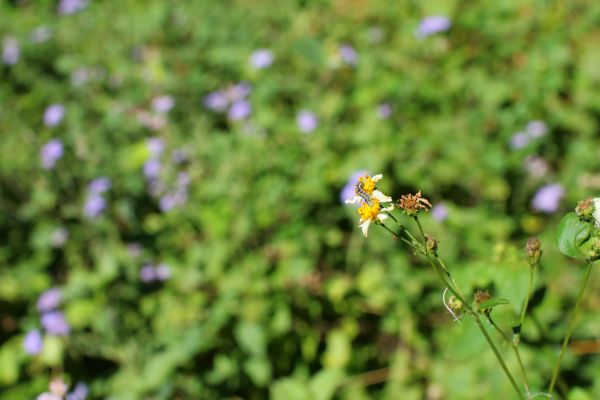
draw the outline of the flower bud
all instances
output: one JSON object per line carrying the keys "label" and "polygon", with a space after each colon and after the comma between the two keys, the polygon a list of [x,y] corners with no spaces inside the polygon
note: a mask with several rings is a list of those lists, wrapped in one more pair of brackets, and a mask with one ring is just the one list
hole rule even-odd
{"label": "flower bud", "polygon": [[454,311],[459,311],[462,309],[463,305],[463,303],[458,299],[454,296],[450,296],[448,300],[448,307]]}
{"label": "flower bud", "polygon": [[542,254],[541,244],[540,240],[536,237],[530,237],[527,241],[525,248],[528,258],[529,264],[534,267],[539,261]]}
{"label": "flower bud", "polygon": [[427,251],[435,254],[438,246],[437,241],[433,236],[429,234],[425,234],[425,242]]}
{"label": "flower bud", "polygon": [[577,207],[576,205],[575,211],[577,215],[581,220],[588,221],[592,221],[594,212],[594,199],[590,198],[578,202]]}

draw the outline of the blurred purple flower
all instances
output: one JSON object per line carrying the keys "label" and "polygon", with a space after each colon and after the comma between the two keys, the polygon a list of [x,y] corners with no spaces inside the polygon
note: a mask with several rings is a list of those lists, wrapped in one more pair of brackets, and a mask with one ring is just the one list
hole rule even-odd
{"label": "blurred purple flower", "polygon": [[162,195],[166,190],[165,184],[161,181],[157,179],[150,179],[148,182],[148,193],[153,197],[158,197]]}
{"label": "blurred purple flower", "polygon": [[[343,205],[347,199],[352,199],[355,195],[355,185],[359,178],[368,174],[368,172],[364,170],[360,170],[355,172],[354,172],[348,180],[346,184],[343,188],[340,193],[339,200]],[[354,205],[357,206],[359,205]]]}
{"label": "blurred purple flower", "polygon": [[5,65],[15,65],[19,61],[20,55],[20,48],[18,42],[15,38],[11,37],[5,37],[3,41],[3,45],[2,60]]}
{"label": "blurred purple flower", "polygon": [[89,393],[89,389],[87,385],[83,382],[79,382],[70,393],[66,395],[66,400],[85,400],[87,397]]}
{"label": "blurred purple flower", "polygon": [[181,172],[178,174],[176,183],[178,188],[182,189],[186,189],[189,185],[192,182],[188,173],[184,171],[185,172]]}
{"label": "blurred purple flower", "polygon": [[42,350],[43,346],[43,342],[41,332],[36,329],[28,331],[24,339],[23,344],[25,352],[30,355],[35,355],[39,354]]}
{"label": "blurred purple flower", "polygon": [[155,280],[156,279],[154,266],[150,264],[146,264],[144,265],[143,265],[139,272],[139,276],[143,283],[149,283]]}
{"label": "blurred purple flower", "polygon": [[47,142],[42,148],[40,152],[41,163],[43,168],[47,170],[54,168],[56,162],[62,157],[64,152],[62,140],[55,138]]}
{"label": "blurred purple flower", "polygon": [[30,40],[34,43],[42,43],[48,41],[52,36],[52,31],[49,27],[45,26],[40,26],[36,28],[30,33]]}
{"label": "blurred purple flower", "polygon": [[50,311],[57,308],[60,304],[62,300],[62,295],[60,289],[56,288],[52,288],[47,290],[41,294],[37,301],[37,307],[38,311],[43,312]]}
{"label": "blurred purple flower", "polygon": [[339,49],[339,54],[342,60],[346,63],[350,65],[355,66],[358,62],[358,55],[356,51],[353,47],[348,44],[343,44]]}
{"label": "blurred purple flower", "polygon": [[156,137],[152,137],[152,138],[147,139],[146,144],[147,147],[151,157],[159,157],[162,153],[163,152],[165,147],[165,143],[163,139],[161,138]]}
{"label": "blurred purple flower", "polygon": [[162,212],[167,212],[177,206],[177,199],[175,195],[171,193],[168,193],[161,197],[160,201],[159,202],[159,208],[160,208]]}
{"label": "blurred purple flower", "polygon": [[153,99],[152,103],[152,107],[155,112],[162,113],[167,113],[174,107],[175,101],[173,97],[168,95],[162,95]]}
{"label": "blurred purple flower", "polygon": [[105,192],[111,188],[111,182],[109,178],[105,177],[101,177],[94,179],[88,186],[88,191],[91,193],[97,194],[101,194]]}
{"label": "blurred purple flower", "polygon": [[537,179],[545,177],[548,173],[550,168],[548,162],[542,158],[537,156],[528,156],[524,161],[524,166],[530,177]]}
{"label": "blurred purple flower", "polygon": [[513,135],[510,141],[510,144],[513,149],[519,149],[523,148],[529,144],[529,138],[527,134],[523,132],[517,132],[517,133]]}
{"label": "blurred purple flower", "polygon": [[526,127],[526,132],[530,138],[539,138],[545,135],[547,131],[547,125],[542,121],[538,120],[534,120],[534,121],[529,122]]}
{"label": "blurred purple flower", "polygon": [[266,49],[258,49],[252,53],[250,57],[250,65],[257,69],[261,69],[266,68],[272,65],[274,58],[273,54],[270,50]]}
{"label": "blurred purple flower", "polygon": [[53,104],[46,108],[44,114],[43,119],[45,126],[52,127],[58,125],[64,117],[65,111],[63,104]]}
{"label": "blurred purple flower", "polygon": [[558,183],[554,183],[543,186],[538,189],[531,202],[532,208],[536,211],[547,213],[552,213],[558,210],[560,203],[565,191],[563,186]]}
{"label": "blurred purple flower", "polygon": [[150,180],[158,178],[160,175],[162,167],[160,161],[158,160],[153,159],[149,159],[144,163],[143,167],[143,171],[146,178]]}
{"label": "blurred purple flower", "polygon": [[388,103],[383,103],[379,105],[377,109],[380,119],[386,119],[390,117],[392,113],[392,106]]}
{"label": "blurred purple flower", "polygon": [[298,113],[296,120],[298,126],[301,132],[306,133],[310,133],[315,130],[318,124],[318,118],[312,111],[303,110]]}
{"label": "blurred purple flower", "polygon": [[161,263],[155,269],[155,275],[157,280],[161,281],[165,281],[169,279],[171,275],[171,268],[167,264]]}
{"label": "blurred purple flower", "polygon": [[433,16],[428,16],[422,19],[415,33],[416,37],[420,39],[423,39],[431,35],[449,30],[451,26],[451,22],[449,18],[445,16],[441,15],[431,15]]}
{"label": "blurred purple flower", "polygon": [[106,202],[104,198],[100,194],[96,193],[90,193],[87,198],[84,207],[84,214],[89,218],[93,219],[101,215],[106,207]]}
{"label": "blurred purple flower", "polygon": [[67,321],[64,315],[61,311],[52,311],[42,315],[41,319],[41,323],[44,328],[46,332],[52,335],[68,335],[70,331],[70,326]]}
{"label": "blurred purple flower", "polygon": [[60,14],[67,15],[75,13],[82,10],[86,8],[88,4],[88,0],[60,0],[57,8],[59,13]]}
{"label": "blurred purple flower", "polygon": [[236,121],[247,118],[251,112],[251,107],[249,103],[245,100],[239,100],[232,104],[229,110],[228,114],[228,118],[233,121]]}
{"label": "blurred purple flower", "polygon": [[442,222],[446,220],[449,214],[449,211],[447,206],[443,203],[439,203],[439,204],[434,205],[431,210],[431,214],[433,219],[439,222]]}
{"label": "blurred purple flower", "polygon": [[62,247],[66,242],[68,240],[69,234],[68,230],[64,227],[60,227],[55,229],[52,233],[51,238],[51,243],[53,247],[58,248]]}
{"label": "blurred purple flower", "polygon": [[251,92],[251,88],[249,84],[245,82],[241,82],[228,88],[226,91],[226,94],[229,102],[232,103],[246,98]]}
{"label": "blurred purple flower", "polygon": [[220,90],[219,91],[213,92],[204,97],[204,105],[208,108],[214,111],[221,112],[225,110],[228,106],[229,102],[226,96],[224,91]]}

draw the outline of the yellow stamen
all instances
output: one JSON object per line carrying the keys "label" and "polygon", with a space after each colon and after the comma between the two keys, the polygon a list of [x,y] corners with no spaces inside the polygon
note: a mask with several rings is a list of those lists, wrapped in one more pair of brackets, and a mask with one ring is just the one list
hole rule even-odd
{"label": "yellow stamen", "polygon": [[366,175],[367,176],[361,177],[360,176],[359,180],[362,184],[362,188],[366,193],[371,194],[375,188],[377,183],[373,181],[370,176]]}
{"label": "yellow stamen", "polygon": [[372,199],[372,205],[364,203],[359,207],[358,212],[361,218],[361,222],[368,220],[375,220],[380,210],[380,205],[378,199]]}

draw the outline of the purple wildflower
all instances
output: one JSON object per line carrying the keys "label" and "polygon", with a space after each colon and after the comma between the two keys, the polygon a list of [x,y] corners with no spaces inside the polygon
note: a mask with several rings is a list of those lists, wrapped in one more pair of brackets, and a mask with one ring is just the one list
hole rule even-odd
{"label": "purple wildflower", "polygon": [[249,95],[251,91],[250,85],[246,82],[242,82],[228,88],[226,91],[226,94],[229,102],[232,103],[245,99]]}
{"label": "purple wildflower", "polygon": [[182,189],[186,189],[189,185],[192,182],[188,173],[184,171],[185,172],[180,172],[177,177],[176,183],[178,187]]}
{"label": "purple wildflower", "polygon": [[164,151],[165,145],[164,140],[160,138],[156,137],[151,137],[153,138],[149,138],[146,142],[146,145],[150,154],[151,157],[159,157],[162,153]]}
{"label": "purple wildflower", "polygon": [[84,205],[84,214],[89,218],[93,219],[101,215],[106,207],[106,202],[104,198],[100,194],[94,193],[90,193],[88,196]]}
{"label": "purple wildflower", "polygon": [[44,113],[43,120],[45,125],[49,127],[55,126],[59,124],[63,118],[65,113],[65,107],[61,104],[53,104],[46,108]]}
{"label": "purple wildflower", "polygon": [[149,283],[155,280],[156,278],[154,266],[150,264],[146,264],[140,269],[139,274],[139,276],[143,283]]}
{"label": "purple wildflower", "polygon": [[15,38],[11,37],[6,37],[3,41],[3,45],[2,60],[5,65],[15,65],[18,61],[20,57],[20,48],[18,42]]}
{"label": "purple wildflower", "polygon": [[66,15],[73,14],[86,8],[88,4],[87,0],[60,0],[57,8],[59,13],[59,14]]}
{"label": "purple wildflower", "polygon": [[263,69],[268,67],[272,65],[274,58],[273,54],[270,50],[266,49],[258,49],[252,53],[250,57],[250,65],[256,69]]}
{"label": "purple wildflower", "polygon": [[169,279],[171,275],[171,268],[167,264],[161,263],[155,269],[155,275],[157,280],[161,281],[165,281]]}
{"label": "purple wildflower", "polygon": [[558,210],[560,203],[565,191],[563,186],[557,182],[540,187],[531,201],[531,205],[534,210],[545,213],[552,213]]}
{"label": "purple wildflower", "polygon": [[339,47],[339,54],[342,60],[346,63],[350,65],[355,66],[358,62],[358,55],[356,51],[353,47],[348,44],[345,44]]}
{"label": "purple wildflower", "polygon": [[538,120],[534,120],[534,121],[529,122],[526,127],[526,132],[530,138],[539,138],[545,135],[547,131],[547,125],[542,121]]}
{"label": "purple wildflower", "polygon": [[297,124],[299,128],[302,133],[310,133],[315,130],[318,124],[318,118],[312,111],[303,110],[298,113],[296,120]]}
{"label": "purple wildflower", "polygon": [[239,100],[232,104],[229,110],[228,114],[228,118],[233,121],[236,121],[247,118],[251,112],[251,107],[249,103],[245,100]]}
{"label": "purple wildflower", "polygon": [[152,102],[152,108],[155,112],[164,114],[169,112],[175,105],[175,101],[172,96],[164,95],[154,98]]}
{"label": "purple wildflower", "polygon": [[219,91],[213,92],[204,97],[204,105],[211,110],[219,112],[223,112],[228,106],[229,102],[226,96],[224,91],[220,90]]}
{"label": "purple wildflower", "polygon": [[433,219],[439,222],[442,222],[446,220],[449,214],[449,210],[447,206],[443,203],[439,203],[439,204],[434,205],[431,210],[431,214]]}
{"label": "purple wildflower", "polygon": [[37,307],[38,311],[43,312],[50,311],[57,308],[60,304],[62,300],[62,295],[60,289],[56,288],[51,288],[42,293],[38,299],[37,303]]}
{"label": "purple wildflower", "polygon": [[109,178],[105,177],[100,177],[95,179],[88,185],[88,189],[90,193],[99,194],[101,194],[105,192],[111,188],[111,182]]}
{"label": "purple wildflower", "polygon": [[167,212],[174,208],[178,205],[177,199],[175,195],[171,193],[168,193],[161,197],[161,198],[159,202],[159,208],[160,208],[162,212]]}
{"label": "purple wildflower", "polygon": [[84,400],[88,397],[89,390],[88,386],[84,383],[82,382],[78,382],[80,383],[77,383],[73,390],[66,396],[66,400]]}
{"label": "purple wildflower", "polygon": [[62,140],[55,138],[47,142],[42,148],[40,152],[41,163],[43,168],[47,170],[54,168],[56,162],[62,157],[64,152]]}
{"label": "purple wildflower", "polygon": [[35,355],[39,354],[42,350],[43,346],[42,336],[40,331],[36,329],[28,331],[24,339],[23,344],[25,352],[30,355]]}
{"label": "purple wildflower", "polygon": [[59,311],[50,311],[50,312],[43,314],[41,318],[41,323],[44,328],[46,332],[52,335],[68,335],[70,331],[70,326],[67,321],[63,313]]}
{"label": "purple wildflower", "polygon": [[517,133],[513,135],[510,141],[510,144],[513,149],[519,149],[523,148],[529,144],[529,138],[527,134],[523,132],[517,132]]}
{"label": "purple wildflower", "polygon": [[161,172],[162,167],[160,161],[155,159],[149,159],[144,163],[143,170],[145,177],[149,180],[155,179],[158,178]]}
{"label": "purple wildflower", "polygon": [[383,103],[379,105],[377,109],[378,115],[380,119],[386,119],[390,117],[392,113],[392,106],[388,103]]}
{"label": "purple wildflower", "polygon": [[359,178],[368,174],[368,172],[364,170],[360,170],[353,173],[342,190],[341,190],[339,198],[341,203],[344,204],[347,199],[352,199],[355,195],[355,185]]}
{"label": "purple wildflower", "polygon": [[420,39],[423,39],[431,35],[449,30],[451,26],[451,22],[449,18],[445,16],[441,15],[432,15],[422,19],[415,33],[416,37]]}

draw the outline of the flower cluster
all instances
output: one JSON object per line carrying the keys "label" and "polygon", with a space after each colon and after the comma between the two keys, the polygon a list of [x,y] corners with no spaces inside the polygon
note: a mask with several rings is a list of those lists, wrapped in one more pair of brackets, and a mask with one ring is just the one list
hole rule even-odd
{"label": "flower cluster", "polygon": [[111,182],[109,178],[105,177],[101,177],[92,181],[88,186],[87,195],[84,207],[84,213],[87,218],[94,219],[101,215],[106,207],[106,201],[103,194],[111,188]]}
{"label": "flower cluster", "polygon": [[169,279],[171,275],[171,269],[168,264],[161,263],[157,265],[147,264],[143,265],[139,272],[139,276],[142,282],[147,283],[160,282],[165,281]]}
{"label": "flower cluster", "polygon": [[218,91],[213,92],[204,97],[204,105],[211,110],[221,113],[227,111],[227,116],[229,120],[234,121],[242,120],[248,118],[251,113],[251,106],[246,98],[247,98],[251,91],[250,85],[243,82]]}
{"label": "flower cluster", "polygon": [[369,227],[372,222],[381,223],[388,218],[387,212],[393,210],[394,206],[381,207],[381,203],[392,203],[392,198],[383,194],[381,191],[377,190],[376,184],[383,176],[381,173],[372,177],[366,175],[359,177],[354,186],[354,197],[346,200],[346,204],[352,204],[361,203],[358,212],[360,216],[359,225],[365,237],[367,236]]}
{"label": "flower cluster", "polygon": [[[70,326],[63,312],[58,309],[62,301],[62,292],[57,288],[51,288],[42,293],[36,302],[37,310],[41,313],[40,322],[45,332],[50,335],[63,336],[70,334]],[[42,332],[38,329],[30,329],[24,337],[23,345],[25,352],[30,355],[37,355],[43,350],[43,339]]]}
{"label": "flower cluster", "polygon": [[513,149],[519,149],[523,148],[528,145],[531,141],[539,138],[543,136],[547,133],[548,128],[545,122],[539,120],[535,120],[530,122],[526,125],[525,129],[516,133],[512,136],[510,144]]}

